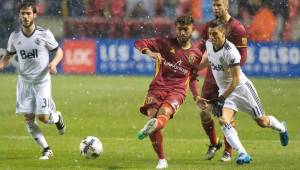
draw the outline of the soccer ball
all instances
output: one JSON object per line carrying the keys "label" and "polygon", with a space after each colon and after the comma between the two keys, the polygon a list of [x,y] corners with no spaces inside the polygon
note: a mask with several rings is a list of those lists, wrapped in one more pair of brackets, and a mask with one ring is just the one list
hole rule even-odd
{"label": "soccer ball", "polygon": [[80,152],[82,156],[89,159],[93,159],[99,156],[103,153],[103,149],[102,142],[96,137],[92,136],[88,136],[82,140],[79,147],[80,148]]}

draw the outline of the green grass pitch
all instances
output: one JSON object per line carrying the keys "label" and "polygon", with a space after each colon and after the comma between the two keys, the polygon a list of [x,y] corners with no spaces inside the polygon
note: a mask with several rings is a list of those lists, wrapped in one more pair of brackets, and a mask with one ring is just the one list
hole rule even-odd
{"label": "green grass pitch", "polygon": [[[139,113],[139,107],[142,103],[152,77],[92,76],[53,76],[52,85],[53,96],[57,107],[63,114],[68,129],[64,136],[58,136],[55,126],[49,126],[39,123],[44,134],[55,155],[50,161],[39,161],[40,149],[26,132],[23,117],[15,115],[15,90],[17,75],[0,74],[0,162],[0,169],[81,169],[155,169],[157,160],[148,139],[142,141],[136,140],[136,134],[146,121],[146,118]],[[300,85],[300,79],[259,79],[252,79],[257,89],[266,112],[275,116],[279,119],[287,122],[291,141],[287,147],[281,147],[278,134],[269,129],[262,129],[245,113],[238,113],[236,117],[238,124],[237,129],[242,142],[253,159],[253,163],[241,166],[236,165],[234,161],[227,163],[219,162],[223,148],[218,152],[213,160],[209,161],[202,160],[207,149],[208,140],[200,124],[199,111],[194,103],[190,94],[174,119],[170,121],[164,130],[165,152],[168,159],[169,169],[215,169],[219,170],[246,169],[262,170],[271,169],[300,169]],[[101,157],[94,160],[88,160],[82,157],[79,152],[79,144],[82,138],[89,135],[93,135],[100,138],[104,146],[104,153]],[[218,134],[221,138],[220,126],[217,123]]]}

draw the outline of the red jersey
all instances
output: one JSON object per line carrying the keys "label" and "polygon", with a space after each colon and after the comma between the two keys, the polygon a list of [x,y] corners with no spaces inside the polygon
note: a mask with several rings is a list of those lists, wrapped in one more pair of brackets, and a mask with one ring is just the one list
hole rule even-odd
{"label": "red jersey", "polygon": [[[242,23],[236,19],[232,17],[231,17],[225,25],[226,29],[226,38],[235,45],[240,53],[241,57],[241,61],[240,64],[242,65],[246,62],[247,54],[247,35],[246,30]],[[205,44],[205,42],[208,38],[208,28],[211,22],[214,22],[214,20],[211,21],[205,24],[203,31],[201,33],[200,48],[203,53],[206,49]],[[212,72],[209,68],[206,75],[207,78],[213,78]]]}
{"label": "red jersey", "polygon": [[160,63],[156,62],[156,69],[155,76],[152,81],[149,87],[149,90],[164,90],[176,92],[186,95],[186,90],[191,76],[193,72],[197,71],[197,66],[200,62],[202,58],[202,54],[199,49],[199,45],[194,44],[188,49],[182,49],[178,42],[176,38],[159,37],[155,38],[138,40],[134,43],[136,48],[141,51],[146,48],[149,48],[152,52],[156,52],[160,53],[163,59]]}

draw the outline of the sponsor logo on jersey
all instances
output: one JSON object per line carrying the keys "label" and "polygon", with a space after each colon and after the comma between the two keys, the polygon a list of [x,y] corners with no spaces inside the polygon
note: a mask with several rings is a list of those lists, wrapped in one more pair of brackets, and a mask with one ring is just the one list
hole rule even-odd
{"label": "sponsor logo on jersey", "polygon": [[184,75],[188,74],[188,70],[184,69],[186,68],[181,67],[182,61],[183,60],[180,60],[174,64],[165,60],[164,61],[164,65],[173,69],[175,73],[176,72],[179,71],[183,73]]}
{"label": "sponsor logo on jersey", "polygon": [[32,49],[32,51],[29,51],[27,54],[25,50],[20,50],[20,54],[22,59],[29,59],[38,58],[38,50],[36,49]]}
{"label": "sponsor logo on jersey", "polygon": [[219,64],[215,64],[209,61],[209,65],[210,64],[212,70],[220,71],[224,71],[224,69],[223,65]]}

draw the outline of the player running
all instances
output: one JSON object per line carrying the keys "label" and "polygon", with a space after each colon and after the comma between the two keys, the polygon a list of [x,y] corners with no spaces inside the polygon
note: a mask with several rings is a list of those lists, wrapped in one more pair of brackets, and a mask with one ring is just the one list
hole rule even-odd
{"label": "player running", "polygon": [[177,38],[171,38],[163,37],[140,40],[135,42],[135,47],[143,53],[154,59],[156,62],[156,71],[155,76],[151,83],[143,105],[140,109],[140,112],[147,116],[150,120],[145,125],[137,134],[138,139],[142,140],[149,135],[151,141],[154,149],[159,159],[156,169],[162,169],[167,168],[168,164],[163,151],[163,138],[161,130],[175,114],[185,99],[187,88],[192,72],[197,71],[197,67],[201,60],[202,54],[197,45],[191,43],[191,36],[193,29],[193,18],[189,16],[179,16],[175,22]]}
{"label": "player running", "polygon": [[[204,28],[201,34],[200,47],[203,54],[206,50],[205,46],[205,42],[208,38],[208,25],[213,22],[218,22],[224,24],[226,29],[226,38],[234,44],[237,48],[241,56],[240,66],[241,66],[246,62],[247,52],[247,37],[245,29],[243,25],[239,21],[229,15],[228,10],[228,0],[212,0],[212,9],[215,16],[215,19],[207,23]],[[211,160],[214,156],[217,150],[219,150],[222,145],[217,136],[214,121],[210,113],[203,110],[200,113],[200,115],[202,126],[210,140],[210,144],[207,152],[205,156],[205,160]],[[208,67],[202,88],[201,98],[205,98],[210,100],[218,96],[218,87],[214,78],[210,67]],[[232,149],[224,137],[225,148],[222,156],[220,161],[230,161],[232,154]],[[200,104],[200,98],[197,91],[198,87],[197,81],[193,81],[195,83],[190,85],[194,99],[199,106]],[[232,119],[231,123],[233,127],[235,127],[235,123]]]}
{"label": "player running", "polygon": [[[42,153],[41,160],[47,160],[54,155],[46,141],[45,138],[35,120],[35,113],[37,114],[40,121],[46,124],[55,124],[58,130],[59,134],[63,135],[65,131],[65,127],[61,113],[57,111],[51,96],[51,79],[50,74],[56,74],[57,70],[56,69],[57,64],[62,60],[63,55],[62,51],[50,30],[43,29],[35,24],[35,20],[37,13],[35,4],[30,2],[25,2],[20,5],[19,12],[19,16],[22,24],[20,30],[12,32],[9,38],[7,48],[7,54],[1,58],[0,65],[0,70],[4,69],[10,62],[10,58],[15,54],[17,54],[18,68],[19,73],[17,83],[17,90],[16,113],[24,115],[27,128],[28,131],[39,146],[43,149]],[[54,52],[56,53],[52,61],[49,63],[49,52]]]}
{"label": "player running", "polygon": [[[212,104],[212,113],[217,116],[222,127],[222,131],[228,142],[238,153],[238,157],[236,161],[237,164],[246,164],[251,162],[252,160],[241,143],[234,127],[230,123],[235,113],[240,110],[249,113],[259,126],[266,128],[271,128],[279,132],[281,143],[284,147],[288,145],[288,134],[286,126],[284,122],[279,122],[274,116],[267,116],[264,112],[263,108],[255,88],[250,80],[245,76],[240,67],[241,58],[240,54],[235,45],[226,39],[226,25],[215,23],[211,23],[209,27],[209,38],[211,39],[206,41],[206,46],[208,57],[203,57],[201,64],[202,68],[210,65],[214,77],[219,88],[219,96],[207,102]],[[207,105],[201,108],[204,110],[210,110]]]}

